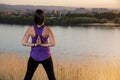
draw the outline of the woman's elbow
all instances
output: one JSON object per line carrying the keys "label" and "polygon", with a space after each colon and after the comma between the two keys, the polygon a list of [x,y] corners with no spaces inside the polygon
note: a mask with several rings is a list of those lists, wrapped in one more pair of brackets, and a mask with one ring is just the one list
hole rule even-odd
{"label": "woman's elbow", "polygon": [[22,45],[22,46],[26,46],[23,42]]}
{"label": "woman's elbow", "polygon": [[22,46],[26,46],[26,43],[24,42],[22,42]]}
{"label": "woman's elbow", "polygon": [[52,42],[52,46],[55,46],[57,44],[53,43]]}

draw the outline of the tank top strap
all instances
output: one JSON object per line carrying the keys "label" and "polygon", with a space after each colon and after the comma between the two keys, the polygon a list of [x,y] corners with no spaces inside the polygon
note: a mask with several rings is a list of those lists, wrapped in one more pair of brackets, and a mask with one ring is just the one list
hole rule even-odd
{"label": "tank top strap", "polygon": [[42,36],[42,33],[45,27],[45,25],[42,25],[39,29],[36,25],[32,26],[34,27],[34,29],[36,36],[39,36],[37,35]]}

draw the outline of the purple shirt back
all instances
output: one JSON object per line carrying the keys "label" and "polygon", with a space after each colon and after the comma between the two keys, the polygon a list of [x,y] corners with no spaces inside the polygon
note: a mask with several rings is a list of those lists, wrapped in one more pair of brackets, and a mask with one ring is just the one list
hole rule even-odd
{"label": "purple shirt back", "polygon": [[[38,61],[42,61],[49,58],[50,56],[50,48],[48,47],[38,46],[35,46],[31,47],[30,57],[31,56],[34,60]],[[46,43],[48,43],[48,38],[44,38],[42,35],[42,33],[45,27],[45,25],[44,25],[39,28],[36,26],[32,26],[34,27],[35,35],[36,36],[32,37],[32,43],[36,43],[37,37],[40,36],[41,42],[45,44]]]}

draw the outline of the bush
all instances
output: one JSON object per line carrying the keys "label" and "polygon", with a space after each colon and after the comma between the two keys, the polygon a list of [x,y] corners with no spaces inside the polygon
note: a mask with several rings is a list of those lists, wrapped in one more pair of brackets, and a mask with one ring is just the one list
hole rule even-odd
{"label": "bush", "polygon": [[98,21],[99,20],[95,18],[85,17],[79,17],[77,18],[72,18],[70,21],[71,24],[75,24],[88,23],[97,23]]}
{"label": "bush", "polygon": [[100,23],[106,23],[108,20],[104,18],[100,20]]}
{"label": "bush", "polygon": [[119,23],[120,25],[120,18],[115,18],[114,21],[115,23]]}

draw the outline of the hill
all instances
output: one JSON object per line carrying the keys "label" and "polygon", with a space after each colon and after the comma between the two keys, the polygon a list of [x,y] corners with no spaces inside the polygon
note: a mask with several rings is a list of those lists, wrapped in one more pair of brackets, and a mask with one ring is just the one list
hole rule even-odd
{"label": "hill", "polygon": [[37,6],[31,5],[12,5],[4,4],[0,4],[0,10],[4,11],[7,10],[11,11],[16,10],[28,10],[26,9],[31,10],[41,9],[52,10],[62,10],[66,9],[67,10],[71,10],[75,9],[75,7],[71,7],[59,6],[45,6],[35,5]]}

